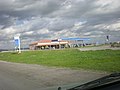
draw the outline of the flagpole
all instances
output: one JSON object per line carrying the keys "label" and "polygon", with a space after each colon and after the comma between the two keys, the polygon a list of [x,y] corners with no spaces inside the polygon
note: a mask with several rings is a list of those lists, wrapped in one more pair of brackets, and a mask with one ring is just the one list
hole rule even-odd
{"label": "flagpole", "polygon": [[19,40],[19,53],[21,53],[21,46],[20,37]]}

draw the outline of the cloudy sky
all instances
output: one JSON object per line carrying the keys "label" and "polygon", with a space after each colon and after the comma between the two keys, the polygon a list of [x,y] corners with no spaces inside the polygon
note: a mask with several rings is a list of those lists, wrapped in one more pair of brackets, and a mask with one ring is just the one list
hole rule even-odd
{"label": "cloudy sky", "polygon": [[32,42],[35,41],[42,39],[67,38],[65,37],[78,37],[82,38],[84,37],[91,38],[90,42],[100,42],[104,43],[106,38],[106,35],[109,35],[111,41],[120,41],[120,0],[0,0],[0,48],[14,48],[14,41],[13,39],[14,35],[19,34],[22,42],[22,46],[27,45]]}

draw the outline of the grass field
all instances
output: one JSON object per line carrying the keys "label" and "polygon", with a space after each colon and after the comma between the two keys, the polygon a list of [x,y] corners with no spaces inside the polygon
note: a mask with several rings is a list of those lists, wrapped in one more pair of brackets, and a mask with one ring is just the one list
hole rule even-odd
{"label": "grass field", "polygon": [[74,49],[69,49],[65,50],[53,50],[33,51],[29,51],[23,52],[20,54],[18,54],[11,52],[0,53],[0,60],[2,60],[12,62],[22,63],[33,64],[37,64],[49,66],[61,67],[65,67],[79,69],[97,70],[103,71],[114,72],[120,72],[120,50],[108,50],[92,51],[86,51],[82,52],[78,50]]}

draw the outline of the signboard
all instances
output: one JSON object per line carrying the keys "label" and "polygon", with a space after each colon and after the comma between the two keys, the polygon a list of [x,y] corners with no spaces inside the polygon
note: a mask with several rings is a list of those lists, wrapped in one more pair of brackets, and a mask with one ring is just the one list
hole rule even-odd
{"label": "signboard", "polygon": [[109,41],[109,35],[106,36],[107,39],[105,40]]}
{"label": "signboard", "polygon": [[19,39],[15,39],[15,46],[19,46]]}
{"label": "signboard", "polygon": [[21,35],[15,35],[14,37],[15,45],[15,49],[16,47],[19,51],[17,52],[21,53],[20,44],[20,40],[19,36]]}

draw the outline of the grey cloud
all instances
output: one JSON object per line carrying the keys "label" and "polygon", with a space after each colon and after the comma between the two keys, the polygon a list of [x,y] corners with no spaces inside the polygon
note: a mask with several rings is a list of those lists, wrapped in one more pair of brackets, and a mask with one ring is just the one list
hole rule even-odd
{"label": "grey cloud", "polygon": [[[71,8],[70,9],[66,9],[66,6],[65,8],[64,6],[60,8],[60,10],[55,13],[53,13],[53,16],[57,16],[56,15],[70,19],[68,18],[77,18],[78,19],[85,15],[86,13],[91,11],[97,7],[95,6],[94,6],[93,2],[96,0],[81,0],[83,1],[80,0],[78,3],[77,0],[72,1],[74,0],[69,0],[70,4],[71,4]],[[68,4],[66,2],[65,6]]]}
{"label": "grey cloud", "polygon": [[[120,40],[118,37],[119,37],[120,29],[119,25],[120,19],[120,9],[119,11],[120,6],[118,2],[120,1],[118,0],[110,0],[112,2],[109,2],[109,0],[104,1],[105,0],[1,0],[0,3],[0,40],[2,44],[2,41],[11,40],[14,34],[20,33],[22,38],[26,41],[33,40],[35,40],[44,38],[48,38],[67,37],[79,37],[83,36],[88,37],[99,36],[103,38],[104,38],[107,33],[108,29],[110,29],[110,34],[114,39],[114,41],[116,36],[116,40]],[[10,34],[11,33],[6,33],[6,27],[8,30],[12,27],[14,32]],[[114,28],[106,28],[107,26],[111,26],[116,23],[117,22],[118,22],[118,26],[114,26]],[[82,24],[75,28],[75,24],[81,22],[86,22]],[[45,32],[44,29],[48,29],[48,32]],[[22,21],[18,24],[17,21]],[[94,39],[96,42],[99,38],[98,39]],[[97,2],[101,1],[100,2],[100,3]],[[117,31],[114,30],[117,29]]]}
{"label": "grey cloud", "polygon": [[12,25],[13,25],[14,21],[14,19],[13,18],[8,16],[8,17],[4,15],[0,16],[0,25],[3,27],[0,29],[3,29]]}
{"label": "grey cloud", "polygon": [[51,24],[50,22],[48,26],[47,25],[48,29],[49,29],[53,31],[59,31],[65,29],[72,28],[74,24],[75,21],[70,19],[69,20],[67,19],[59,19],[57,20],[53,20]]}
{"label": "grey cloud", "polygon": [[88,24],[91,25],[105,24],[109,24],[113,23],[113,20],[115,22],[116,20],[117,22],[120,17],[120,12],[119,14],[120,11],[118,11],[114,12],[105,14],[97,14],[92,16],[88,18],[85,18],[88,20]]}
{"label": "grey cloud", "polygon": [[[51,0],[27,0],[23,1],[25,0],[17,0],[14,2],[13,2],[10,0],[6,0],[2,2],[0,0],[0,9],[1,7],[0,12],[0,21],[3,21],[1,22],[0,23],[2,25],[4,25],[4,27],[10,26],[14,24],[15,23],[11,22],[11,18],[17,19],[15,18],[21,19],[23,20],[28,18],[28,19],[34,16],[34,17],[38,16],[42,16],[43,17],[57,10],[57,8],[58,10],[60,5],[59,4],[60,0],[58,3],[56,0],[52,1],[54,0],[51,1]],[[2,16],[6,16],[5,15],[10,17],[8,18],[9,17],[4,17]]]}

